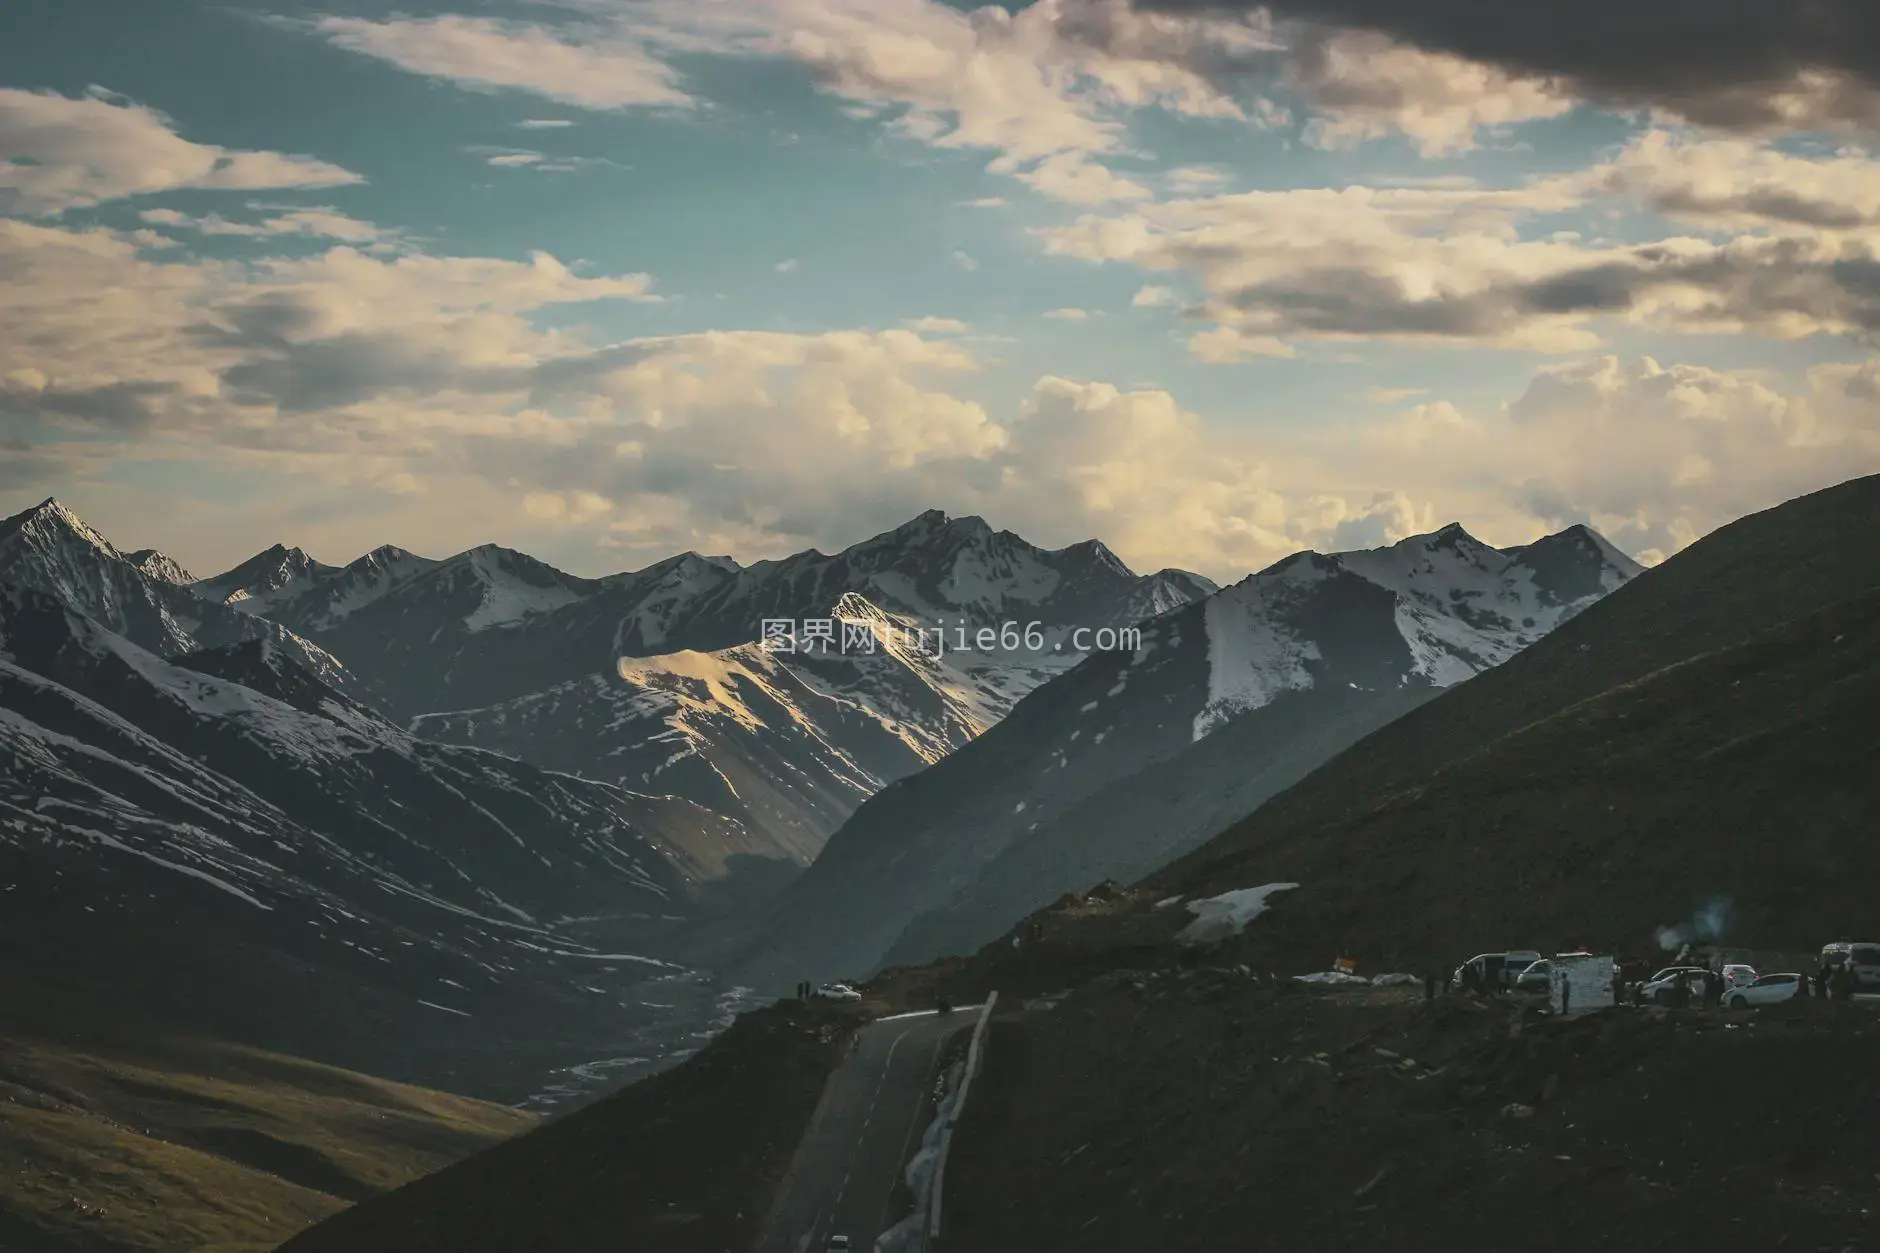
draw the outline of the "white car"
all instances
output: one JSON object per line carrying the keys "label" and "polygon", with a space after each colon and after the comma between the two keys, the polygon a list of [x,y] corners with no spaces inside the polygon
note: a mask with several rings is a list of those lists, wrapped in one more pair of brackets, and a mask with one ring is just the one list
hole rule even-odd
{"label": "white car", "polygon": [[863,999],[861,993],[846,984],[838,983],[822,984],[817,990],[817,995],[825,999],[848,1000],[858,1000]]}
{"label": "white car", "polygon": [[851,1243],[847,1235],[838,1234],[831,1236],[826,1246],[826,1253],[850,1253]]}
{"label": "white car", "polygon": [[1744,1009],[1772,1004],[1791,999],[1799,994],[1801,976],[1793,973],[1765,975],[1757,978],[1750,984],[1733,988],[1726,993],[1724,1006],[1729,1009]]}
{"label": "white car", "polygon": [[1737,963],[1723,965],[1722,973],[1727,990],[1754,984],[1758,977],[1756,970],[1750,965]]}
{"label": "white car", "polygon": [[1676,986],[1688,975],[1695,976],[1692,980],[1692,993],[1695,998],[1701,999],[1704,986],[1701,980],[1713,977],[1712,973],[1705,967],[1677,966],[1661,970],[1638,986],[1638,999],[1641,1004],[1668,1003],[1672,1000]]}

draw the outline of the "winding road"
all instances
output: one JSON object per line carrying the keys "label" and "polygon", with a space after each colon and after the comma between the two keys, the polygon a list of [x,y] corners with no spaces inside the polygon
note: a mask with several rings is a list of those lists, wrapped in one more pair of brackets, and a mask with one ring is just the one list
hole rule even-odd
{"label": "winding road", "polygon": [[854,1050],[832,1077],[799,1146],[768,1229],[754,1253],[823,1253],[830,1235],[847,1234],[855,1253],[868,1253],[877,1237],[902,1216],[891,1207],[904,1167],[924,1130],[939,1062],[949,1037],[973,1026],[978,1006],[964,1006],[945,1016],[930,1012],[883,1019],[862,1028]]}

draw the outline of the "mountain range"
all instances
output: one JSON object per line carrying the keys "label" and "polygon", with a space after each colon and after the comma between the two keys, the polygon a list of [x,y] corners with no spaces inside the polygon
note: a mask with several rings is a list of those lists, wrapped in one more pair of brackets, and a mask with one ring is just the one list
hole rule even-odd
{"label": "mountain range", "polygon": [[707,952],[759,987],[830,971],[854,974],[971,950],[1054,898],[1109,878],[1133,880],[1192,848],[1360,738],[1446,689],[1511,657],[1641,572],[1639,565],[1581,525],[1524,546],[1496,550],[1453,525],[1380,549],[1330,555],[1299,553],[1222,591],[1144,623],[1134,648],[1094,654],[1069,673],[1029,695],[1000,725],[931,769],[879,792],[833,837],[817,862],[778,898],[742,953],[721,946]]}
{"label": "mountain range", "polygon": [[[222,1034],[429,1082],[449,1049],[533,1048],[541,1058],[646,1033],[640,1002],[715,1021],[730,987],[969,948],[1065,889],[1154,869],[1388,719],[1530,644],[1638,571],[1584,527],[1500,551],[1453,527],[1372,553],[1300,554],[1225,590],[1181,570],[1138,576],[1095,540],[1053,551],[937,510],[844,550],[752,564],[686,554],[635,572],[587,580],[494,545],[435,561],[387,546],[337,566],[279,544],[209,579],[152,550],[120,551],[54,500],[0,524],[0,705],[9,758],[0,772],[6,882],[36,903],[6,920],[23,971],[113,995],[128,976],[146,1010],[215,1022]],[[1123,627],[1122,647],[1086,654],[1074,644]],[[1013,623],[1002,645],[958,646]]]}
{"label": "mountain range", "polygon": [[[691,555],[613,579],[585,580],[493,546],[437,562],[388,547],[337,567],[282,545],[204,580],[155,550],[121,551],[54,500],[0,523],[0,889],[14,991],[112,1004],[160,1021],[391,1075],[514,1097],[507,1084],[601,1055],[645,1065],[710,1031],[739,993],[663,957],[673,927],[707,913],[706,890],[743,864],[796,867],[882,782],[923,768],[994,724],[1018,697],[1069,664],[1048,643],[1026,653],[935,653],[909,641],[928,628],[1018,620],[1047,622],[1053,644],[1081,620],[1115,624],[1210,592],[1212,583],[1174,571],[1139,579],[1097,543],[1048,552],[973,520],[930,514],[833,558],[813,553],[753,567]],[[782,653],[752,643],[764,616],[827,617],[868,638],[837,651]],[[427,692],[445,709],[409,713]]]}

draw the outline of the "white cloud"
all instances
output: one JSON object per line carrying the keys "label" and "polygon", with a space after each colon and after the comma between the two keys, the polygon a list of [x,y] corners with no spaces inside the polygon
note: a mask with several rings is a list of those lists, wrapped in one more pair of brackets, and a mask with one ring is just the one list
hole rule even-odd
{"label": "white cloud", "polygon": [[387,237],[388,233],[371,223],[358,220],[331,208],[289,209],[253,223],[234,222],[216,214],[191,216],[172,209],[150,209],[139,213],[140,220],[155,226],[213,236],[264,238],[299,236],[330,239],[357,244],[375,243]]}
{"label": "white cloud", "polygon": [[1404,400],[1426,394],[1431,389],[1418,387],[1404,387],[1394,388],[1373,386],[1364,389],[1363,398],[1369,403],[1386,405],[1399,403]]}
{"label": "white cloud", "polygon": [[799,268],[799,261],[794,258],[789,258],[775,264],[773,268],[776,272],[783,273],[793,272]]}
{"label": "white cloud", "polygon": [[1145,285],[1136,292],[1131,301],[1132,307],[1141,308],[1150,308],[1173,307],[1180,303],[1178,296],[1170,287],[1156,285]]}
{"label": "white cloud", "polygon": [[312,28],[338,47],[384,60],[410,72],[482,90],[516,89],[585,109],[610,110],[649,106],[686,107],[693,103],[671,68],[648,53],[641,44],[598,31],[560,33],[535,25],[448,14],[435,17],[383,21],[333,16],[316,19]]}
{"label": "white cloud", "polygon": [[908,329],[918,334],[952,334],[963,333],[969,329],[968,324],[958,319],[932,316],[925,316],[909,320],[905,325]]}
{"label": "white cloud", "polygon": [[979,266],[978,261],[963,250],[956,249],[950,254],[953,261],[962,268],[969,271],[977,270]]}
{"label": "white cloud", "polygon": [[1,212],[48,215],[126,197],[187,189],[245,190],[334,187],[362,182],[358,174],[310,157],[230,149],[183,139],[163,116],[142,106],[97,94],[73,99],[55,93],[0,88],[0,207]]}
{"label": "white cloud", "polygon": [[1140,183],[1118,175],[1103,165],[1079,153],[1062,153],[1047,158],[1029,169],[1017,169],[1016,163],[1001,159],[988,167],[993,172],[1015,172],[1018,178],[1039,193],[1066,203],[1092,205],[1122,200],[1153,199],[1153,192]]}
{"label": "white cloud", "polygon": [[1416,406],[1386,421],[1327,433],[1320,463],[1416,485],[1417,490],[1504,526],[1503,542],[1577,522],[1589,522],[1627,550],[1667,556],[1728,520],[1856,475],[1880,471],[1880,395],[1867,386],[1877,366],[1842,364],[1815,367],[1798,386],[1785,389],[1753,373],[1605,356],[1545,367],[1499,412],[1471,416],[1442,401]]}
{"label": "white cloud", "polygon": [[567,119],[524,119],[516,124],[519,129],[537,130],[548,129],[565,129],[575,125],[574,121]]}
{"label": "white cloud", "polygon": [[968,12],[931,0],[563,0],[585,20],[577,25],[553,26],[458,16],[382,21],[329,16],[313,27],[338,45],[472,88],[513,88],[590,109],[691,103],[664,57],[680,54],[789,58],[858,116],[884,116],[895,134],[936,148],[991,150],[996,171],[1018,176],[1042,194],[1087,203],[1149,195],[1140,185],[1111,172],[1096,159],[1129,151],[1119,111],[1152,107],[1194,117],[1243,118],[1241,108],[1220,82],[1223,70],[1273,46],[1265,34],[1241,21],[1139,14],[1127,0],[1041,0],[1014,13],[989,5]]}
{"label": "white cloud", "polygon": [[1212,166],[1188,165],[1169,169],[1162,177],[1169,189],[1176,193],[1186,195],[1215,190],[1229,180],[1226,173]]}
{"label": "white cloud", "polygon": [[1085,309],[1073,307],[1066,307],[1047,310],[1042,316],[1048,319],[1078,321],[1086,320],[1090,315]]}
{"label": "white cloud", "polygon": [[1771,231],[1809,236],[1845,232],[1870,233],[1880,228],[1880,163],[1864,153],[1802,158],[1746,139],[1700,139],[1656,129],[1635,138],[1613,161],[1595,167],[1575,179],[1590,192],[1628,199],[1676,221],[1712,231]]}
{"label": "white cloud", "polygon": [[1286,85],[1301,94],[1319,115],[1306,126],[1306,140],[1331,149],[1398,133],[1411,138],[1427,158],[1451,155],[1473,148],[1482,129],[1563,115],[1575,107],[1572,96],[1543,80],[1521,77],[1449,54],[1423,51],[1369,31],[1307,29],[1299,33],[1285,71]]}
{"label": "white cloud", "polygon": [[977,199],[961,202],[963,207],[983,208],[989,208],[1004,207],[1008,202],[1002,197],[984,197]]}
{"label": "white cloud", "polygon": [[1283,340],[1270,335],[1248,335],[1233,327],[1223,326],[1193,334],[1188,341],[1191,356],[1196,361],[1209,364],[1228,364],[1263,358],[1288,358],[1296,355],[1296,350]]}
{"label": "white cloud", "polygon": [[1854,170],[1836,166],[1838,202],[1822,191],[1802,209],[1745,194],[1707,202],[1709,213],[1749,214],[1771,230],[1720,240],[1680,236],[1647,243],[1583,242],[1572,233],[1526,238],[1521,227],[1536,215],[1583,208],[1592,191],[1626,175],[1624,164],[1505,190],[1438,187],[1313,189],[1235,194],[1146,205],[1112,217],[1086,213],[1070,226],[1038,229],[1048,252],[1098,262],[1128,262],[1150,272],[1190,272],[1208,295],[1192,312],[1235,334],[1211,333],[1194,347],[1213,361],[1272,346],[1275,341],[1383,339],[1430,343],[1486,344],[1554,352],[1581,352],[1603,343],[1601,325],[1637,324],[1694,333],[1752,333],[1785,340],[1823,334],[1868,335],[1880,329],[1880,232],[1807,228],[1781,218],[1850,210]]}
{"label": "white cloud", "polygon": [[483,145],[474,145],[466,148],[466,152],[483,158],[486,164],[499,169],[526,170],[548,173],[578,172],[598,168],[625,168],[606,158],[551,154],[529,149],[506,148]]}

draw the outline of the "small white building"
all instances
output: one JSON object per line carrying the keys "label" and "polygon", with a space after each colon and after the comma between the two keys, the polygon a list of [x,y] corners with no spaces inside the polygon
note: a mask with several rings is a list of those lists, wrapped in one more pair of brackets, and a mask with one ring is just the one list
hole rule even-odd
{"label": "small white building", "polygon": [[1616,964],[1611,956],[1574,955],[1552,957],[1549,972],[1549,1005],[1552,1013],[1568,1014],[1614,1006],[1616,1002],[1615,980]]}

